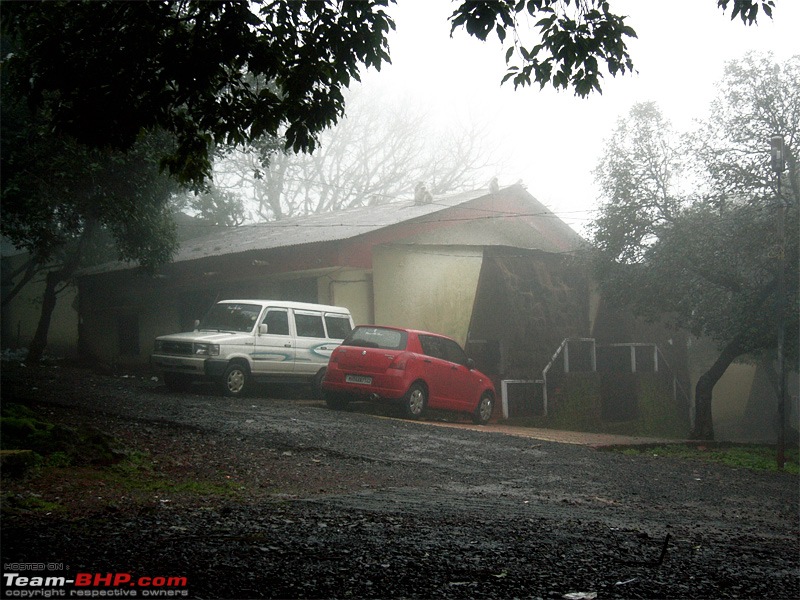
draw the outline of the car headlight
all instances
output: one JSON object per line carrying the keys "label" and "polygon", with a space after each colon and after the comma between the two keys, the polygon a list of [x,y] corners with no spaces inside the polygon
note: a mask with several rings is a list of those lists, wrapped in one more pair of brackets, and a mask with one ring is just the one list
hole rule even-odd
{"label": "car headlight", "polygon": [[201,356],[214,356],[219,355],[219,344],[198,343],[194,343],[194,354]]}

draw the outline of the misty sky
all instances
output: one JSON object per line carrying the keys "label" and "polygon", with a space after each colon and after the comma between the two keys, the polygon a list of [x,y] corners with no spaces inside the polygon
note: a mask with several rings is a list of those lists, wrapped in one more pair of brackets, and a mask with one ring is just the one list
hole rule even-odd
{"label": "misty sky", "polygon": [[595,94],[589,100],[578,99],[570,91],[539,90],[537,86],[514,91],[512,84],[499,85],[505,72],[504,53],[495,35],[484,44],[460,31],[450,38],[447,18],[455,5],[448,0],[402,0],[391,10],[398,26],[389,43],[393,64],[364,77],[364,91],[375,88],[423,107],[434,118],[464,123],[467,118],[489,123],[492,138],[486,144],[502,148],[503,167],[497,174],[502,185],[522,179],[529,191],[579,231],[589,221],[598,202],[592,173],[618,118],[625,115],[634,103],[654,100],[679,131],[690,129],[693,119],[703,117],[723,72],[724,62],[742,57],[748,50],[773,51],[778,60],[800,52],[797,30],[800,19],[800,0],[777,0],[773,22],[762,15],[757,26],[749,27],[722,14],[715,0],[671,0],[667,3],[636,0],[611,0],[612,10],[629,16],[628,22],[640,36],[629,45],[638,74],[605,79],[602,96]]}

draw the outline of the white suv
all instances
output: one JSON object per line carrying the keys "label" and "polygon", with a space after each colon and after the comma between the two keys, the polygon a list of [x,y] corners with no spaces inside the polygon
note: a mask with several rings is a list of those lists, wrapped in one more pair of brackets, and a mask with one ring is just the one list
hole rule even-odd
{"label": "white suv", "polygon": [[293,383],[310,382],[318,393],[330,355],[354,327],[349,309],[334,306],[284,301],[254,300],[225,300],[216,304],[192,332],[157,337],[150,364],[163,375],[164,383],[171,389],[184,390],[195,380],[210,380],[220,382],[226,396],[242,396],[254,380],[262,380]]}

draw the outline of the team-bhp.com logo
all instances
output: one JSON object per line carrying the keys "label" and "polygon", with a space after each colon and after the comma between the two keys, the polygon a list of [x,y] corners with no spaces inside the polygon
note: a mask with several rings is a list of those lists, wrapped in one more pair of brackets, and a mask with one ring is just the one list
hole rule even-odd
{"label": "team-bhp.com logo", "polygon": [[135,576],[130,573],[78,573],[72,577],[52,574],[38,575],[19,569],[24,572],[3,572],[3,598],[39,598],[84,597],[98,598],[109,597],[149,597],[154,598],[189,597],[186,577],[176,576]]}

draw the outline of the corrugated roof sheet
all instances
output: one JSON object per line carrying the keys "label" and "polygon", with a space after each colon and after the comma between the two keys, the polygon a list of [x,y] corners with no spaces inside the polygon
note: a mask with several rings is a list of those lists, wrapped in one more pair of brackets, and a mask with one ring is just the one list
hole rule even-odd
{"label": "corrugated roof sheet", "polygon": [[218,255],[276,248],[305,244],[343,240],[448,209],[485,195],[486,191],[473,191],[437,200],[428,204],[416,204],[412,201],[395,202],[374,206],[336,211],[322,214],[300,216],[266,223],[246,225],[215,232],[208,235],[185,242],[172,261],[180,262]]}
{"label": "corrugated roof sheet", "polygon": [[[305,215],[272,222],[220,229],[216,228],[208,235],[184,241],[173,259],[174,264],[215,256],[349,239],[388,227],[428,216],[457,207],[462,211],[474,210],[475,216],[457,219],[454,229],[459,225],[476,228],[483,233],[473,241],[480,245],[514,245],[554,252],[574,250],[584,242],[579,235],[534,198],[519,184],[501,190],[499,194],[511,194],[528,202],[532,212],[519,215],[493,211],[484,204],[472,207],[462,205],[489,195],[486,190],[477,190],[437,199],[427,204],[415,204],[412,200],[313,215]],[[134,264],[116,262],[85,270],[82,275],[135,267]],[[507,225],[501,234],[496,228],[486,227],[488,223],[513,216],[514,222]],[[410,243],[427,243],[423,236],[417,239],[409,238]],[[439,243],[449,243],[446,236],[439,236]]]}

